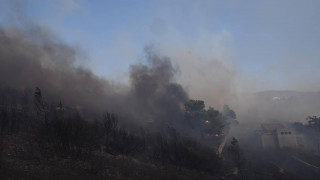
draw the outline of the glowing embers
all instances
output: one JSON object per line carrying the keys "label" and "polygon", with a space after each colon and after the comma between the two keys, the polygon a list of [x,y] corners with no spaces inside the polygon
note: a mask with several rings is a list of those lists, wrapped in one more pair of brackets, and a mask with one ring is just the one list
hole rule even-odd
{"label": "glowing embers", "polygon": [[152,119],[149,119],[145,121],[149,123],[153,123],[156,122]]}

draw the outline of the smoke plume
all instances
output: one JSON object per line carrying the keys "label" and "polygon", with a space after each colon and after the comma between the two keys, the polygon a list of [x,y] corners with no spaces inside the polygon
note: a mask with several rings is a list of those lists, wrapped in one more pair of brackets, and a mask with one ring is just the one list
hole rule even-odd
{"label": "smoke plume", "polygon": [[[132,65],[130,69],[131,85],[116,84],[97,76],[88,69],[79,66],[75,66],[77,50],[61,42],[40,28],[34,28],[30,31],[14,28],[0,28],[0,86],[3,88],[9,87],[20,90],[29,89],[33,89],[37,86],[41,88],[45,97],[51,102],[56,103],[61,100],[71,107],[74,108],[86,109],[91,111],[100,112],[107,111],[121,114],[132,120],[147,121],[160,121],[170,122],[182,116],[181,110],[183,104],[188,98],[187,93],[183,90],[182,86],[174,82],[173,78],[176,72],[171,63],[171,60],[167,57],[161,57],[152,52],[152,48],[146,48],[146,56],[147,64]],[[106,69],[113,67],[106,67]]]}
{"label": "smoke plume", "polygon": [[146,54],[147,60],[150,66],[144,65],[131,65],[131,74],[132,94],[139,108],[139,114],[143,115],[146,112],[153,117],[146,117],[148,118],[155,118],[164,119],[170,122],[180,119],[182,114],[181,109],[181,105],[188,100],[188,97],[182,86],[172,81],[175,73],[175,69],[173,67],[169,58],[167,57],[160,57],[154,54],[150,48],[146,48]]}

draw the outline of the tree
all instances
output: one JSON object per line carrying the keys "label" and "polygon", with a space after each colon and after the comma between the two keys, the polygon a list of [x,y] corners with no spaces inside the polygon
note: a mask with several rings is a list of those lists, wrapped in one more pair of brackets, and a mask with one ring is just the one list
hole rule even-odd
{"label": "tree", "polygon": [[294,129],[298,132],[303,132],[304,128],[304,125],[300,122],[294,122],[293,125]]}
{"label": "tree", "polygon": [[[216,134],[221,134],[223,129],[224,128],[226,123],[225,123],[222,115],[219,111],[214,109],[215,108],[209,107],[206,111],[204,101],[198,100],[190,100],[183,105],[185,105],[186,119],[189,124],[192,128],[198,128],[200,132],[201,137],[203,138],[205,134],[215,135]],[[235,113],[229,107],[228,112],[233,117],[235,117]]]}
{"label": "tree", "polygon": [[243,178],[243,172],[245,165],[245,158],[243,153],[239,145],[239,144],[238,140],[234,137],[233,137],[230,144],[231,144],[227,149],[228,152],[231,159],[235,165],[238,169],[240,173],[240,174]]}
{"label": "tree", "polygon": [[308,121],[308,125],[307,126],[315,131],[312,132],[311,138],[317,146],[318,152],[320,152],[320,139],[319,135],[320,131],[320,117],[314,116],[309,116],[305,119]]}
{"label": "tree", "polygon": [[221,134],[223,129],[225,125],[225,124],[222,118],[221,117],[221,113],[217,110],[211,107],[208,107],[210,108],[206,111],[207,115],[207,122],[206,133],[211,134]]}
{"label": "tree", "polygon": [[105,145],[107,146],[109,145],[111,141],[118,129],[118,121],[115,116],[114,114],[106,113],[103,116],[103,125],[105,136]]}
{"label": "tree", "polygon": [[39,119],[38,120],[38,121],[42,121],[46,122],[48,117],[48,110],[47,103],[45,101],[44,97],[42,95],[41,91],[39,87],[36,87],[34,94],[34,98],[36,111],[37,114]]}
{"label": "tree", "polygon": [[190,100],[184,104],[186,112],[199,112],[204,111],[205,106],[204,101],[200,100],[191,100],[193,99]]}
{"label": "tree", "polygon": [[199,129],[201,138],[205,137],[204,136],[204,128],[205,122],[207,118],[207,113],[205,109],[205,106],[204,101],[198,100],[190,100],[184,104],[186,113],[186,119],[189,125],[193,128],[197,128]]}
{"label": "tree", "polygon": [[222,112],[222,117],[224,124],[225,131],[226,133],[230,130],[231,126],[231,125],[235,125],[239,123],[236,119],[237,118],[236,114],[228,105],[224,105]]}
{"label": "tree", "polygon": [[229,119],[233,119],[233,120],[237,118],[236,115],[236,113],[231,109],[230,108],[228,105],[224,105],[222,113],[223,114],[225,118]]}
{"label": "tree", "polygon": [[7,101],[4,95],[2,93],[0,96],[1,96],[0,107],[0,133],[3,133],[4,130],[7,125],[8,125],[9,121],[9,110]]}
{"label": "tree", "polygon": [[314,129],[315,131],[320,132],[320,117],[314,116],[309,116],[305,119],[308,121],[308,126]]}
{"label": "tree", "polygon": [[194,128],[199,127],[205,120],[207,115],[206,114],[204,101],[198,100],[190,100],[184,104],[186,114],[186,118],[188,121],[189,125],[190,125]]}

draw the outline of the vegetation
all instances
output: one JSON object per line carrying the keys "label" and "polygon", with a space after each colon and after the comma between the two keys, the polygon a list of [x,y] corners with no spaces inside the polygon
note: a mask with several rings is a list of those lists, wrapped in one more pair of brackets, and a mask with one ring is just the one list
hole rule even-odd
{"label": "vegetation", "polygon": [[314,116],[309,116],[306,118],[307,124],[304,125],[303,123],[299,122],[297,122],[293,123],[293,127],[294,127],[296,131],[301,132],[303,132],[307,127],[310,131],[311,130],[317,133],[320,133],[320,117]]}
{"label": "vegetation", "polygon": [[240,172],[240,175],[243,170],[245,166],[245,160],[244,155],[239,145],[239,143],[237,139],[233,137],[230,144],[227,149],[230,157],[233,162]]}
{"label": "vegetation", "polygon": [[308,125],[307,126],[318,132],[320,132],[320,117],[314,116],[309,116],[305,119],[308,121]]}
{"label": "vegetation", "polygon": [[302,133],[308,138],[311,143],[311,148],[320,152],[320,117],[314,116],[309,116],[306,118],[307,124],[304,124],[300,122],[296,122],[292,124],[292,125],[296,132]]}
{"label": "vegetation", "polygon": [[234,120],[236,119],[236,115],[234,111],[229,108],[229,106],[225,105],[222,113],[220,113],[217,109],[216,111],[213,107],[209,107],[206,111],[204,101],[198,100],[190,100],[184,104],[186,116],[186,120],[191,128],[198,129],[200,133],[201,138],[204,138],[205,134],[210,136],[215,135],[220,135],[225,128],[226,130],[230,123],[230,120]]}
{"label": "vegetation", "polygon": [[[33,94],[33,101],[31,101],[30,92],[20,95],[21,99],[8,97],[3,96],[0,108],[0,119],[1,134],[0,145],[0,153],[7,149],[4,145],[2,135],[9,137],[20,137],[24,141],[18,143],[21,147],[19,151],[15,151],[19,156],[44,163],[53,159],[72,159],[73,162],[84,160],[89,161],[96,156],[96,152],[117,156],[122,155],[139,159],[146,162],[161,164],[165,166],[174,166],[197,170],[204,171],[210,174],[215,174],[219,172],[221,167],[221,159],[216,155],[215,150],[209,147],[202,145],[193,138],[180,135],[174,127],[168,125],[168,133],[152,132],[147,132],[142,129],[140,133],[121,127],[116,114],[106,113],[99,119],[95,121],[88,121],[83,118],[80,112],[70,110],[60,102],[56,105],[49,105],[43,95],[40,88],[36,88]],[[204,133],[220,133],[224,126],[222,125],[216,127],[212,125],[222,123],[221,114],[216,110],[212,108],[205,110],[203,101],[190,101],[188,106],[186,102],[186,115],[195,126],[203,125],[205,118],[213,124],[201,128]],[[15,103],[9,104],[11,99],[15,99]]]}

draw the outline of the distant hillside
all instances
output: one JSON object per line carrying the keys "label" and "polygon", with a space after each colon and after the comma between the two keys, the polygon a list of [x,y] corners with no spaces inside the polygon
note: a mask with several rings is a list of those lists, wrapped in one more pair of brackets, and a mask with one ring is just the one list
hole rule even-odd
{"label": "distant hillside", "polygon": [[240,113],[243,121],[249,120],[247,121],[276,121],[295,122],[297,121],[304,122],[306,117],[312,115],[320,115],[320,92],[309,92],[287,91],[263,91],[248,95],[243,103],[245,107]]}

